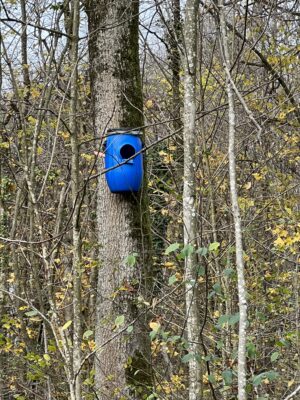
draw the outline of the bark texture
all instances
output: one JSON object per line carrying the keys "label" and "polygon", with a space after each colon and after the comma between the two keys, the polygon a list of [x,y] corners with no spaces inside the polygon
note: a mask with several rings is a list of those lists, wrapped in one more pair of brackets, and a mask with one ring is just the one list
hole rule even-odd
{"label": "bark texture", "polygon": [[[98,196],[98,213],[100,266],[98,282],[96,342],[97,347],[96,372],[96,385],[99,399],[142,399],[151,384],[150,364],[149,360],[150,346],[147,331],[145,312],[139,303],[145,289],[152,281],[149,273],[150,243],[145,184],[140,194],[112,194],[109,190],[103,174],[99,179]],[[90,42],[90,56],[95,125],[96,135],[101,137],[109,127],[138,127],[143,125],[142,102],[138,50],[138,20],[139,6],[138,1],[93,0],[88,2],[86,6],[89,22]],[[117,316],[125,316],[125,326],[133,322],[133,332],[129,333],[121,326],[115,325]],[[137,263],[131,267],[125,261],[128,255],[138,253]]]}
{"label": "bark texture", "polygon": [[[196,108],[195,88],[196,84],[196,56],[197,24],[197,17],[199,1],[195,0],[188,0],[186,3],[185,13],[184,34],[185,56],[184,101],[184,130],[183,134],[184,150],[184,177],[183,200],[184,245],[196,245],[197,227],[196,207],[195,203],[196,197],[196,190],[195,171],[196,167],[195,146],[195,130]],[[189,361],[189,400],[199,400],[201,397],[201,371],[199,359],[200,355],[199,346],[199,331],[200,330],[198,301],[197,262],[194,252],[186,257],[185,264],[186,298],[186,322],[187,338],[189,345],[189,352],[193,355]]]}
{"label": "bark texture", "polygon": [[78,89],[77,85],[78,77],[77,65],[78,61],[78,50],[79,12],[79,0],[74,0],[72,6],[72,38],[70,42],[70,63],[72,74],[70,80],[70,119],[72,156],[71,161],[71,173],[72,203],[73,211],[72,220],[73,226],[72,231],[73,253],[73,263],[72,267],[73,277],[73,364],[73,371],[74,377],[71,392],[73,391],[74,399],[81,400],[81,373],[80,369],[81,363],[81,348],[82,326],[81,282],[81,274],[82,263],[81,249],[80,202],[78,198],[79,194],[80,186],[79,159],[78,130],[77,116],[78,98]]}

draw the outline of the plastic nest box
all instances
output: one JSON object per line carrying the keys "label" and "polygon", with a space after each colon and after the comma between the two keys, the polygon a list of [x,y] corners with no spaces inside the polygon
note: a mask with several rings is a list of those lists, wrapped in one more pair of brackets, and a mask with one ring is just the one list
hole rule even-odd
{"label": "plastic nest box", "polygon": [[141,138],[141,132],[136,130],[131,130],[127,128],[121,128],[117,129],[109,129],[108,132],[105,144],[105,169],[113,168],[105,174],[108,186],[112,193],[133,192],[138,192],[142,185],[143,177],[143,157],[142,152],[135,156],[135,154],[142,150],[143,146]]}

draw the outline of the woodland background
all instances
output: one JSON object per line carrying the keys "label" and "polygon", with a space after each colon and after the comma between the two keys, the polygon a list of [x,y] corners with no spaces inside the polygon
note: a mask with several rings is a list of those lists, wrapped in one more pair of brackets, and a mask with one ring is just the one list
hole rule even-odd
{"label": "woodland background", "polygon": [[[300,85],[299,1],[274,0],[213,2],[201,0],[197,7],[195,83],[195,115],[194,144],[197,235],[192,246],[184,244],[183,221],[184,122],[186,27],[185,3],[178,0],[141,0],[139,14],[139,60],[143,98],[142,103],[148,176],[149,207],[153,253],[152,271],[154,282],[150,300],[136,292],[137,308],[148,313],[145,329],[151,345],[151,372],[154,382],[143,399],[186,399],[189,391],[189,399],[236,399],[238,395],[237,379],[239,314],[234,219],[231,206],[228,158],[228,78],[220,44],[222,40],[222,16],[226,26],[231,78],[234,83],[236,180],[242,227],[242,246],[248,307],[246,345],[247,398],[265,400],[298,399],[300,382],[299,289],[300,201],[299,195],[300,125],[299,91]],[[0,399],[102,399],[95,382],[97,350],[95,334],[98,273],[101,269],[97,220],[97,182],[102,153],[102,130],[93,121],[89,52],[90,36],[86,12],[93,2],[59,1],[1,0],[0,134]],[[198,294],[195,298],[198,324],[196,335],[200,353],[190,352],[187,337],[186,258],[196,256]],[[128,320],[125,312],[115,316],[110,338],[121,332],[130,341],[135,334],[135,324]],[[200,373],[200,391],[192,398],[189,377],[193,361],[197,361]],[[125,264],[132,269],[143,255],[129,252]],[[138,290],[125,280],[115,291],[129,294]],[[74,35],[76,4],[78,12],[78,36]],[[110,398],[139,398],[122,396],[117,390]],[[106,29],[119,29],[112,25]]]}

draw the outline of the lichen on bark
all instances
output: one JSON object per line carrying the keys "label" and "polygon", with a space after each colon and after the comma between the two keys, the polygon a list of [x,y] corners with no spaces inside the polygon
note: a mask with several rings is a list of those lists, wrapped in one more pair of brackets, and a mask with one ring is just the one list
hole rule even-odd
{"label": "lichen on bark", "polygon": [[[150,350],[146,311],[138,300],[141,294],[145,298],[151,290],[151,250],[146,183],[146,164],[144,186],[139,193],[115,194],[110,193],[103,175],[100,176],[98,188],[98,208],[97,215],[100,248],[99,255],[101,267],[99,271],[96,313],[97,323],[95,337],[97,347],[96,370],[95,382],[99,399],[142,399],[151,385]],[[138,128],[143,125],[142,96],[139,66],[138,35],[138,1],[89,0],[86,4],[90,34],[89,47],[95,132],[101,137],[107,128],[129,127]],[[132,333],[121,332],[116,334],[122,327],[114,326],[118,315],[124,315],[124,325],[133,323],[134,328]],[[134,266],[128,265],[125,260],[128,254],[138,253],[137,261]],[[103,171],[103,165],[99,165],[99,172]]]}

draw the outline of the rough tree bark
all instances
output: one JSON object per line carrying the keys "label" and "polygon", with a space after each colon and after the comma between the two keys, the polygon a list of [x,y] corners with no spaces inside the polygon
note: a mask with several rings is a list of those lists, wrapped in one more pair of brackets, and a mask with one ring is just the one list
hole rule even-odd
{"label": "rough tree bark", "polygon": [[[183,137],[184,149],[184,172],[183,205],[184,241],[185,246],[190,245],[196,245],[197,231],[197,221],[195,199],[196,201],[196,189],[195,172],[196,166],[195,143],[195,130],[196,108],[195,90],[196,86],[197,19],[199,4],[199,0],[188,0],[186,3],[184,29],[184,43],[185,49],[184,70],[185,74],[184,81],[184,113],[183,117],[184,125]],[[199,335],[200,325],[199,320],[197,271],[197,259],[194,251],[186,257],[185,264],[186,299],[186,322],[187,338],[189,345],[189,352],[193,355],[189,361],[189,400],[199,400],[201,397],[201,368],[199,360],[200,355],[199,342]]]}
{"label": "rough tree bark", "polygon": [[[104,175],[99,178],[97,215],[99,231],[99,242],[100,264],[96,310],[97,316],[95,338],[97,349],[95,382],[99,399],[142,399],[152,382],[149,358],[150,350],[145,314],[141,302],[141,293],[147,285],[151,285],[151,276],[149,272],[150,258],[150,242],[146,192],[145,185],[139,194],[111,194],[107,186]],[[86,4],[90,32],[89,48],[91,71],[91,80],[94,109],[94,121],[96,135],[102,137],[108,127],[138,127],[143,125],[142,100],[139,65],[138,40],[138,23],[139,5],[138,1],[89,0]],[[115,323],[118,316],[124,316],[124,326],[133,322],[133,333],[122,330],[123,317],[118,319],[122,327]],[[125,262],[127,255],[138,253],[137,263],[132,267]],[[99,169],[100,173],[104,166],[100,163]]]}

